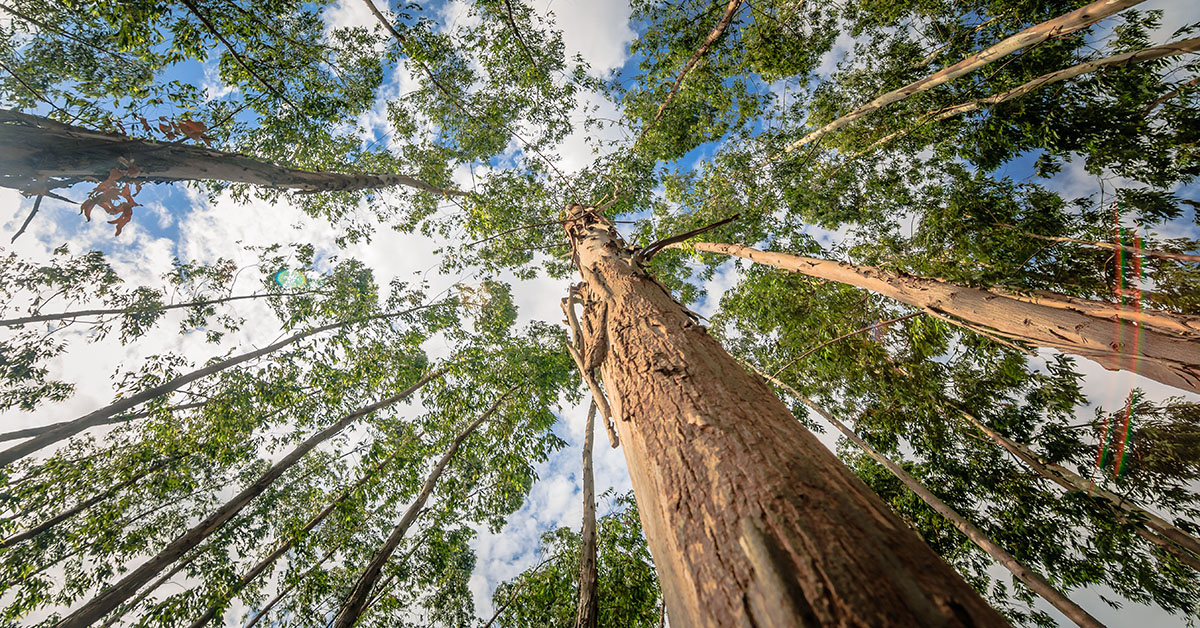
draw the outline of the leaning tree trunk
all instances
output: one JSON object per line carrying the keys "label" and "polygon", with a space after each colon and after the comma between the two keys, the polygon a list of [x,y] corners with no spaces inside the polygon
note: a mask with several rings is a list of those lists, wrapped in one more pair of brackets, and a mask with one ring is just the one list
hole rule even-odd
{"label": "leaning tree trunk", "polygon": [[[0,434],[0,442],[3,442],[38,436],[70,424],[70,421],[16,430]],[[112,417],[106,420],[101,424],[117,424],[151,416],[156,411],[146,410]],[[202,401],[176,405],[164,408],[163,410],[172,412],[200,408],[208,405],[210,401]]]}
{"label": "leaning tree trunk", "polygon": [[455,437],[448,449],[428,475],[422,489],[384,543],[370,561],[344,602],[333,624],[333,628],[349,628],[355,625],[367,607],[367,603],[386,563],[402,541],[408,529],[418,516],[441,475],[465,439],[469,436],[498,409],[509,393],[504,393],[489,408]]}
{"label": "leaning tree trunk", "polygon": [[956,285],[941,280],[897,274],[872,267],[759,250],[735,244],[698,242],[670,246],[742,257],[758,263],[866,289],[919,308],[951,323],[983,333],[990,333],[1044,347],[1050,347],[1092,360],[1109,370],[1128,370],[1180,389],[1200,394],[1200,317],[1150,310],[1127,310],[1116,304],[1079,299],[1042,291],[1027,296]]}
{"label": "leaning tree trunk", "polygon": [[941,500],[895,462],[881,453],[861,438],[851,429],[797,390],[776,378],[761,371],[752,365],[748,365],[761,376],[786,392],[819,414],[870,457],[883,466],[932,509],[950,521],[952,525],[1032,590],[1060,611],[1068,618],[1082,628],[1104,628],[1102,624],[1037,573],[1031,570],[995,542],[983,531]]}
{"label": "leaning tree trunk", "polygon": [[589,406],[586,424],[582,458],[584,512],[581,534],[580,566],[579,577],[579,598],[575,628],[596,628],[598,624],[597,551],[594,483],[593,470],[593,444],[594,422],[598,405],[593,401]]}
{"label": "leaning tree trunk", "polygon": [[1145,0],[1096,0],[1090,4],[1058,17],[1027,28],[978,53],[919,80],[884,94],[800,138],[786,146],[784,150],[789,153],[888,105],[973,72],[1004,56],[1032,45],[1088,27],[1106,17],[1140,3]]}
{"label": "leaning tree trunk", "polygon": [[1200,541],[1164,519],[1142,508],[1125,498],[1097,486],[1091,481],[1061,466],[1044,460],[1027,445],[1010,440],[969,413],[959,410],[958,414],[969,424],[980,430],[997,444],[1015,456],[1040,475],[1058,484],[1069,491],[1085,492],[1102,500],[1152,534],[1160,537],[1191,554],[1190,558],[1177,552],[1172,553],[1191,566],[1200,568],[1197,562],[1200,558]]}
{"label": "leaning tree trunk", "polygon": [[397,317],[428,306],[420,306],[401,312],[382,314],[351,321],[333,323],[297,333],[285,339],[262,348],[225,359],[172,379],[134,395],[122,399],[74,420],[57,424],[51,429],[29,440],[0,452],[0,468],[64,439],[69,438],[87,429],[110,422],[111,418],[134,407],[163,395],[168,394],[192,382],[220,372],[237,365],[271,353],[308,337],[358,322]]}
{"label": "leaning tree trunk", "polygon": [[465,195],[459,191],[444,189],[409,176],[397,174],[360,174],[306,171],[281,166],[236,153],[223,152],[193,145],[137,139],[66,124],[38,116],[0,109],[0,186],[14,188],[30,194],[93,178],[104,181],[115,169],[125,170],[131,163],[138,173],[123,177],[120,181],[134,183],[211,180],[251,184],[270,188],[317,192],[360,190],[404,186],[442,195]]}
{"label": "leaning tree trunk", "polygon": [[581,289],[591,332],[584,338],[589,361],[600,366],[614,412],[649,545],[672,618],[682,626],[1005,626],[1005,621],[797,420],[768,387],[745,371],[644,269],[607,221],[591,208],[569,206],[566,228],[584,283]]}
{"label": "leaning tree trunk", "polygon": [[300,296],[316,293],[316,291],[304,291],[288,293],[260,293],[245,295],[229,296],[212,299],[146,307],[108,308],[69,311],[46,314],[37,314],[28,316],[5,319],[0,319],[0,326],[15,326],[40,322],[72,319],[88,316],[103,316],[124,315],[136,313],[162,312],[175,309],[212,306],[240,300],[266,298],[273,297]]}
{"label": "leaning tree trunk", "polygon": [[250,485],[199,523],[173,541],[156,555],[135,569],[114,585],[105,590],[80,608],[56,624],[56,628],[82,628],[92,625],[131,597],[152,578],[219,529],[239,512],[253,499],[264,492],[286,471],[300,461],[303,456],[317,446],[330,438],[359,418],[405,399],[430,380],[440,375],[442,371],[438,370],[427,374],[412,386],[402,392],[349,413],[330,426],[310,437],[273,465]]}

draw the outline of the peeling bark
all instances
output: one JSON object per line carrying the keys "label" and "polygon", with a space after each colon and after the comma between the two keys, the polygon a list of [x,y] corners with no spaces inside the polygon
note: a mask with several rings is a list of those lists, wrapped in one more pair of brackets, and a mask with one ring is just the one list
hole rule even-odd
{"label": "peeling bark", "polygon": [[672,246],[741,257],[758,263],[866,289],[924,310],[966,328],[1061,351],[1093,360],[1108,370],[1128,370],[1183,390],[1200,394],[1200,317],[1150,310],[1123,309],[1119,304],[1091,301],[1040,291],[1028,296],[956,285],[936,279],[895,274],[878,268],[759,250],[735,244],[698,242]]}
{"label": "peeling bark", "polygon": [[141,172],[138,176],[121,178],[130,182],[161,182],[211,180],[251,184],[268,188],[315,192],[349,191],[404,186],[441,195],[465,196],[463,192],[441,188],[407,175],[393,174],[362,174],[306,171],[277,165],[240,154],[213,150],[199,146],[135,139],[65,124],[47,118],[0,109],[0,186],[27,191],[61,178],[68,184],[92,177],[103,181],[113,169],[121,166],[120,159],[134,163]]}
{"label": "peeling bark", "polygon": [[1004,620],[796,419],[768,387],[748,374],[639,264],[611,226],[593,210],[576,205],[569,208],[566,227],[584,282],[582,290],[588,319],[605,310],[602,329],[608,341],[601,363],[646,534],[674,622],[696,627],[877,626],[1004,626]]}

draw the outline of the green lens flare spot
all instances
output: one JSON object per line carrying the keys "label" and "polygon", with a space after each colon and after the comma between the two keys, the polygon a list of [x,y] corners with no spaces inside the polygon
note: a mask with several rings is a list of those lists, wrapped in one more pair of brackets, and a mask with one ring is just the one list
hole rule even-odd
{"label": "green lens flare spot", "polygon": [[302,287],[307,284],[307,280],[304,274],[300,271],[283,268],[276,273],[274,277],[275,282],[280,286],[287,289],[293,289]]}

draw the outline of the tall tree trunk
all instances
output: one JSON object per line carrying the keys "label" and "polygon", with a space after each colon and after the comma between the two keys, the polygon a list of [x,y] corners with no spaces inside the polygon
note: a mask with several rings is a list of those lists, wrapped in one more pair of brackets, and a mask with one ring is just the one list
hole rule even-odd
{"label": "tall tree trunk", "polygon": [[861,438],[851,429],[794,388],[750,365],[759,375],[818,413],[869,456],[883,466],[932,509],[947,519],[951,524],[1032,590],[1060,611],[1068,618],[1082,628],[1104,628],[1102,624],[1037,573],[1031,570],[997,544],[981,530],[931,492],[899,465],[878,451]]}
{"label": "tall tree trunk", "polygon": [[[12,431],[0,434],[0,442],[38,436],[70,424],[70,421]],[[102,423],[106,425],[126,422],[149,416],[155,411],[140,411],[110,418]],[[201,401],[171,406],[164,409],[172,412],[203,407],[207,405],[209,401]]]}
{"label": "tall tree trunk", "polygon": [[405,391],[359,409],[346,415],[330,426],[310,437],[273,465],[250,485],[195,526],[177,538],[156,555],[128,574],[120,581],[56,624],[56,628],[83,628],[91,625],[134,595],[137,590],[165,568],[223,526],[254,498],[266,491],[269,486],[311,450],[336,434],[359,418],[405,399],[426,383],[441,374],[441,369],[427,374]]}
{"label": "tall tree trunk", "polygon": [[1117,511],[1126,515],[1150,531],[1194,555],[1192,562],[1200,558],[1200,541],[1164,519],[1142,508],[1125,498],[1097,486],[1091,481],[1059,465],[1045,461],[1027,445],[1010,440],[969,413],[957,409],[957,413],[969,424],[980,430],[997,444],[1015,456],[1040,475],[1058,484],[1069,491],[1085,492],[1106,501]]}
{"label": "tall tree trunk", "polygon": [[469,436],[500,407],[510,393],[504,393],[484,412],[464,429],[452,440],[448,449],[428,475],[415,500],[407,510],[384,543],[372,558],[343,603],[332,628],[349,628],[355,625],[365,610],[372,591],[379,579],[383,568],[403,539],[408,529],[416,519],[440,477],[464,440]]}
{"label": "tall tree trunk", "polygon": [[965,328],[1056,349],[1092,360],[1109,370],[1129,370],[1174,387],[1200,394],[1200,317],[1150,310],[1124,310],[1117,304],[1091,301],[1040,291],[1031,297],[962,286],[934,279],[895,274],[878,268],[765,251],[734,244],[695,242],[671,247],[732,255],[774,267],[869,290],[913,306]]}
{"label": "tall tree trunk", "polygon": [[[923,115],[914,121],[909,128],[891,133],[875,141],[864,150],[853,155],[850,159],[855,159],[896,138],[901,137],[931,121],[940,121],[1020,97],[1041,87],[1066,80],[1107,67],[1118,67],[1171,56],[1176,56],[1200,50],[1200,38],[1194,38],[1086,62],[1037,77],[1015,88],[987,97],[962,103]],[[1179,254],[1166,254],[1148,251],[1143,254],[1180,260]],[[1080,242],[1103,247],[1104,243],[1093,243],[1065,238],[1052,238],[1058,241]],[[1185,261],[1200,261],[1200,256],[1181,256],[1193,258]],[[1043,236],[1027,234],[1037,238],[1050,239]]]}
{"label": "tall tree trunk", "polygon": [[0,540],[0,548],[9,548],[16,544],[32,538],[75,516],[125,488],[133,485],[147,476],[161,469],[171,462],[179,458],[179,456],[174,456],[158,463],[118,484],[55,515],[43,522],[23,532],[18,533],[6,539]]}
{"label": "tall tree trunk", "polygon": [[298,532],[279,545],[273,552],[246,571],[221,601],[210,606],[203,615],[190,624],[189,628],[201,628],[213,620],[222,612],[230,601],[247,586],[262,574],[291,548],[295,542],[310,532],[333,512],[335,508],[374,477],[379,471],[396,458],[397,454],[392,454],[372,467],[353,484],[345,489],[307,522]]}
{"label": "tall tree trunk", "polygon": [[970,56],[957,63],[898,89],[886,93],[842,116],[786,146],[784,152],[791,152],[853,122],[868,114],[913,95],[930,89],[975,71],[1004,56],[1032,45],[1085,28],[1108,16],[1140,3],[1145,0],[1098,0],[1074,11],[1025,29],[980,52]]}
{"label": "tall tree trunk", "polygon": [[240,300],[264,298],[275,296],[299,296],[317,293],[317,291],[303,291],[292,293],[263,293],[222,297],[214,299],[194,301],[183,303],[163,305],[154,307],[105,308],[62,312],[47,314],[39,314],[23,317],[0,319],[0,326],[14,326],[40,322],[69,319],[73,319],[85,316],[125,315],[126,314],[161,311],[192,307],[217,305]]}
{"label": "tall tree trunk", "polygon": [[575,627],[580,628],[596,628],[598,623],[597,556],[595,502],[593,468],[593,446],[594,424],[597,407],[594,401],[589,406],[585,431],[585,439],[583,447],[583,490],[584,508],[581,538],[579,584],[579,599]]}
{"label": "tall tree trunk", "polygon": [[108,422],[112,417],[153,399],[172,392],[192,382],[225,370],[237,365],[271,353],[313,335],[355,323],[400,316],[429,306],[420,306],[401,312],[382,314],[351,321],[333,323],[297,333],[285,339],[262,348],[225,359],[180,376],[115,402],[72,421],[60,423],[55,427],[27,441],[0,452],[0,468],[61,440],[68,438],[85,430]]}
{"label": "tall tree trunk", "polygon": [[139,174],[120,179],[131,182],[158,182],[210,180],[252,184],[270,188],[317,192],[358,190],[405,186],[442,195],[464,196],[463,192],[441,188],[409,176],[397,174],[360,174],[306,171],[281,166],[239,154],[213,150],[199,146],[135,139],[66,124],[38,116],[0,109],[0,186],[30,192],[40,186],[56,187],[81,181],[89,177],[105,180],[112,170],[123,167],[121,160],[136,166]]}
{"label": "tall tree trunk", "polygon": [[672,617],[679,625],[700,627],[881,626],[1005,626],[1006,622],[796,419],[768,387],[751,376],[647,273],[607,221],[590,208],[569,206],[566,230],[584,281],[581,291],[593,332],[584,340],[591,360],[599,363],[609,392],[646,535]]}

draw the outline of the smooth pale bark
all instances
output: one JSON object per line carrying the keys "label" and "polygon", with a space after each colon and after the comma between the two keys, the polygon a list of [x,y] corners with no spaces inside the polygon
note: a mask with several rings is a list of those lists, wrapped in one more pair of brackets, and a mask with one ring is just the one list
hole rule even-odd
{"label": "smooth pale bark", "polygon": [[351,321],[333,323],[300,332],[268,346],[219,361],[122,399],[74,420],[57,424],[51,429],[25,442],[0,452],[0,468],[57,442],[71,437],[87,429],[108,423],[113,417],[160,396],[171,393],[190,383],[276,351],[313,335],[336,329],[350,324],[400,316],[430,306],[422,306],[401,312],[382,314]]}
{"label": "smooth pale bark", "polygon": [[1006,626],[1006,622],[795,418],[769,387],[750,375],[642,267],[610,224],[589,208],[569,206],[566,227],[584,283],[581,292],[593,333],[584,339],[589,350],[598,354],[647,538],[673,622],[689,627],[894,626]]}
{"label": "smooth pale bark", "polygon": [[869,456],[883,466],[932,509],[947,519],[951,524],[1032,590],[1060,611],[1068,618],[1082,628],[1104,628],[1102,624],[1037,573],[1031,570],[992,540],[989,536],[936,496],[900,466],[863,440],[851,429],[794,388],[752,366],[748,365],[761,376],[819,414]]}
{"label": "smooth pale bark", "polygon": [[[42,426],[22,429],[0,434],[0,442],[38,436],[63,427],[71,422],[61,422]],[[107,425],[126,422],[149,416],[155,411],[140,411],[110,418],[102,424]],[[164,409],[171,412],[198,408],[205,406],[209,402],[205,401],[177,405]]]}
{"label": "smooth pale bark", "polygon": [[264,298],[275,296],[299,296],[315,293],[315,292],[283,293],[265,293],[224,297],[215,299],[165,305],[154,307],[138,307],[80,310],[5,319],[0,319],[0,326],[14,326],[39,322],[79,318],[85,316],[123,315],[134,313],[166,311],[175,309],[216,305],[240,300]]}
{"label": "smooth pale bark", "polygon": [[0,541],[0,548],[7,548],[36,536],[73,517],[122,490],[135,484],[142,479],[166,466],[174,458],[158,463],[118,484],[57,514],[38,525]]}
{"label": "smooth pale bark", "polygon": [[593,466],[593,445],[596,405],[593,401],[589,406],[586,424],[582,457],[583,489],[584,508],[581,538],[579,582],[579,599],[575,624],[576,628],[596,628],[598,624],[599,605],[597,588],[598,582],[595,504]]}
{"label": "smooth pale bark", "polygon": [[361,174],[305,171],[281,166],[236,153],[223,152],[195,145],[135,139],[65,124],[43,117],[0,109],[0,185],[32,193],[40,186],[58,187],[61,182],[75,183],[88,177],[105,180],[113,169],[122,168],[121,159],[136,166],[140,174],[120,180],[132,182],[160,182],[210,180],[252,184],[263,187],[311,192],[349,191],[404,186],[441,195],[465,196],[463,192],[441,188],[409,176],[397,174]]}
{"label": "smooth pale bark", "polygon": [[231,519],[254,498],[261,494],[285,472],[301,460],[304,455],[345,428],[357,419],[405,399],[443,371],[437,370],[427,374],[412,386],[402,392],[349,413],[330,426],[310,437],[273,465],[251,484],[199,523],[173,541],[156,555],[132,571],[117,583],[102,592],[80,608],[56,624],[56,628],[82,628],[92,625],[131,597],[144,585],[169,565],[202,542]]}
{"label": "smooth pale bark", "polygon": [[365,610],[372,591],[379,579],[383,568],[403,539],[409,528],[416,519],[443,472],[465,439],[469,436],[485,421],[496,412],[509,393],[504,393],[483,413],[456,436],[445,453],[428,475],[425,482],[415,500],[406,511],[387,539],[370,561],[344,602],[333,624],[333,628],[349,628],[355,625]]}
{"label": "smooth pale bark", "polygon": [[957,63],[898,89],[886,93],[786,146],[784,152],[789,153],[855,121],[868,114],[913,95],[933,88],[975,71],[1004,56],[1032,45],[1085,28],[1108,16],[1140,3],[1145,0],[1098,0],[1079,9],[1023,30],[980,52],[970,56]]}
{"label": "smooth pale bark", "polygon": [[[927,122],[943,120],[1020,97],[1041,87],[1066,80],[1107,67],[1118,67],[1160,58],[1180,55],[1200,50],[1200,37],[1181,41],[1112,56],[1083,63],[1035,78],[1017,87],[995,95],[951,106],[922,116],[916,120],[910,128],[888,134],[852,157],[857,158],[892,140],[905,135]],[[1189,256],[1195,258],[1187,261],[1200,261],[1200,256]],[[1064,239],[1062,241],[1081,242],[1076,240]]]}
{"label": "smooth pale bark", "polygon": [[1109,370],[1128,370],[1180,389],[1200,393],[1200,317],[1150,310],[1123,309],[1119,304],[1090,301],[1039,291],[1031,297],[957,285],[935,279],[895,274],[878,268],[759,250],[735,244],[695,242],[673,247],[742,257],[758,263],[869,290],[921,309],[951,323],[982,333],[989,333],[1043,347],[1049,347],[1092,360]]}
{"label": "smooth pale bark", "polygon": [[345,489],[302,527],[297,534],[279,545],[273,552],[242,574],[240,579],[220,602],[210,606],[203,615],[190,624],[189,628],[201,628],[210,622],[223,612],[230,601],[247,586],[262,574],[291,548],[296,540],[304,537],[333,512],[336,507],[347,499],[357,490],[373,478],[382,468],[395,459],[396,455],[394,454],[376,464],[364,474],[352,485]]}
{"label": "smooth pale bark", "polygon": [[1200,541],[1164,519],[1140,507],[1128,499],[1097,486],[1091,481],[1059,465],[1045,461],[1027,445],[1010,440],[972,415],[959,410],[958,414],[969,424],[980,430],[1000,446],[1011,453],[1040,475],[1058,484],[1069,491],[1081,491],[1106,501],[1116,510],[1139,522],[1152,533],[1160,536],[1192,554],[1192,563],[1200,556]]}

